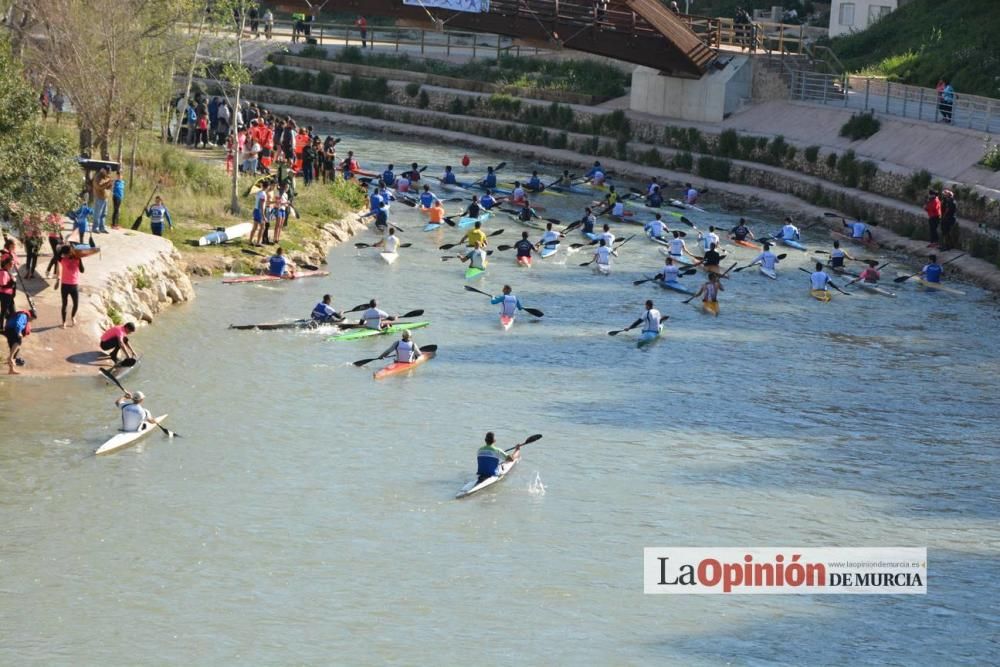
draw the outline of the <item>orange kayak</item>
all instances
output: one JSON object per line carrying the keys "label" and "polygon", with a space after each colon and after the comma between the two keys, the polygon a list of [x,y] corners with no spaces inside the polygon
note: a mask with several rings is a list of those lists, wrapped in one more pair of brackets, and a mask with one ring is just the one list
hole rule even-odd
{"label": "orange kayak", "polygon": [[762,245],[748,240],[738,240],[730,237],[731,242],[736,245],[756,250],[762,250]]}
{"label": "orange kayak", "polygon": [[703,311],[714,316],[718,316],[719,312],[719,305],[717,301],[702,301],[702,307]]}
{"label": "orange kayak", "polygon": [[436,356],[436,351],[423,352],[415,361],[409,363],[399,362],[394,362],[374,372],[374,379],[380,379],[394,375],[405,373],[421,365]]}
{"label": "orange kayak", "polygon": [[531,268],[531,256],[523,256],[517,258],[517,263],[519,266]]}

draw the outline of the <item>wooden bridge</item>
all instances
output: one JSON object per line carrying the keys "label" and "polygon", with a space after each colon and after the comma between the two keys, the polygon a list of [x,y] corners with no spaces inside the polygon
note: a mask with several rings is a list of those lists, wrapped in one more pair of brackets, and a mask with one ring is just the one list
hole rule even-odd
{"label": "wooden bridge", "polygon": [[[596,54],[656,69],[673,76],[697,78],[704,74],[718,53],[693,31],[688,21],[672,12],[658,0],[574,0],[491,0],[488,13],[456,12],[432,7],[404,5],[401,0],[337,0],[327,8],[340,12],[356,11],[359,15],[396,17],[410,22],[441,25],[457,29],[496,34],[542,43],[549,48],[560,47]],[[309,11],[308,4],[300,0],[285,0],[281,5]]]}

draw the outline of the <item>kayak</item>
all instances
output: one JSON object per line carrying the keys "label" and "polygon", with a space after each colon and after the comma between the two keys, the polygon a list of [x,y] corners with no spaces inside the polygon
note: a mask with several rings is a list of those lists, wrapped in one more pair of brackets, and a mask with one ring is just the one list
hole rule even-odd
{"label": "kayak", "polygon": [[[104,455],[112,453],[137,444],[139,440],[150,434],[151,432],[159,430],[155,425],[143,422],[139,431],[131,432],[123,432],[121,431],[104,442],[95,452],[96,455]],[[161,423],[169,416],[165,414],[155,418],[156,423]]]}
{"label": "kayak", "polygon": [[747,248],[757,250],[762,250],[762,245],[751,241],[745,240],[738,240],[730,236],[730,241],[735,244]]}
{"label": "kayak", "polygon": [[929,282],[921,278],[913,278],[913,280],[921,287],[928,290],[946,293],[958,296],[964,296],[965,292],[944,286],[940,283],[935,283]]}
{"label": "kayak", "polygon": [[663,327],[661,323],[657,332],[649,331],[645,331],[641,333],[637,342],[637,347],[642,348],[653,343],[660,338]]}
{"label": "kayak", "polygon": [[465,272],[465,281],[474,280],[480,277],[485,273],[485,269],[482,269],[474,267],[468,267]]}
{"label": "kayak", "polygon": [[422,352],[420,356],[413,362],[394,362],[374,372],[373,376],[376,380],[391,376],[408,372],[428,361],[436,356],[436,351],[429,351],[427,352]]}
{"label": "kayak", "polygon": [[514,322],[515,317],[501,314],[499,317],[501,326],[505,332],[510,329]]}
{"label": "kayak", "polygon": [[427,232],[431,232],[441,228],[445,224],[441,223],[427,223],[423,229],[423,231]]}
{"label": "kayak", "polygon": [[719,305],[717,301],[702,301],[702,310],[707,313],[715,316],[719,316]]}
{"label": "kayak", "polygon": [[655,213],[659,213],[664,217],[668,216],[678,220],[686,216],[682,213],[662,207],[653,207],[635,200],[628,200],[629,207],[637,210]]}
{"label": "kayak", "polygon": [[100,252],[100,247],[93,247],[87,244],[74,244],[73,246],[75,256],[82,258],[96,254]]}
{"label": "kayak", "polygon": [[692,210],[704,213],[705,210],[693,204],[689,204],[680,200],[674,199],[669,199],[669,205],[676,208],[688,210]]}
{"label": "kayak", "polygon": [[328,337],[326,341],[345,341],[356,340],[375,336],[388,335],[414,329],[421,328],[428,326],[431,323],[427,321],[419,321],[417,322],[408,322],[391,325],[379,331],[366,328],[361,328]]}
{"label": "kayak", "polygon": [[798,241],[794,240],[780,239],[780,243],[786,246],[800,250],[805,251],[807,250],[806,246]]}
{"label": "kayak", "polygon": [[473,226],[477,222],[483,223],[492,217],[492,213],[488,211],[482,213],[476,218],[466,216],[459,219],[456,225],[458,228],[463,229]]}
{"label": "kayak", "polygon": [[491,190],[494,195],[508,195],[512,194],[512,190],[499,187],[488,188],[480,183],[460,183],[459,186],[465,189]]}
{"label": "kayak", "polygon": [[299,319],[290,322],[268,323],[241,325],[230,325],[229,329],[242,330],[277,330],[308,329],[317,327],[321,324],[312,319]]}
{"label": "kayak", "polygon": [[511,213],[507,213],[507,216],[513,221],[526,226],[527,227],[541,231],[545,231],[545,227],[543,225],[536,223],[532,221],[527,221],[521,220],[519,216]]}
{"label": "kayak", "polygon": [[811,257],[811,261],[821,264],[835,273],[839,275],[843,275],[850,276],[855,278],[859,277],[860,274],[850,271],[843,267],[835,267],[830,264],[829,261],[815,257]]}
{"label": "kayak", "polygon": [[776,280],[777,278],[776,271],[773,269],[769,269],[763,266],[764,265],[759,265],[759,272],[769,278]]}
{"label": "kayak", "polygon": [[659,236],[654,236],[648,232],[646,235],[649,240],[655,243],[659,244],[663,246],[668,246],[670,241],[672,237],[670,238]]}
{"label": "kayak", "polygon": [[841,240],[845,240],[872,250],[878,249],[881,246],[874,239],[858,238],[853,237],[835,230],[830,230],[830,236],[835,239]]}
{"label": "kayak", "polygon": [[394,263],[398,259],[399,255],[398,252],[380,252],[380,256],[383,261],[390,265]]}
{"label": "kayak", "polygon": [[662,288],[671,290],[690,295],[695,293],[695,291],[685,286],[678,281],[666,281],[660,280],[656,282]]}
{"label": "kayak", "polygon": [[201,237],[198,241],[198,245],[201,246],[220,244],[246,236],[252,231],[253,224],[248,222],[224,228],[218,228],[213,232]]}
{"label": "kayak", "polygon": [[530,268],[532,264],[531,257],[529,256],[516,257],[516,261],[519,266],[527,268]]}
{"label": "kayak", "polygon": [[829,291],[825,290],[821,290],[811,289],[809,294],[815,299],[822,302],[828,302],[833,298]]}
{"label": "kayak", "polygon": [[610,264],[595,263],[595,271],[602,275],[609,275],[611,271],[611,267]]}
{"label": "kayak", "polygon": [[302,271],[290,276],[288,275],[280,277],[268,275],[244,276],[222,280],[222,284],[235,284],[261,282],[269,282],[285,280],[295,280],[305,278],[322,277],[331,275],[328,271]]}
{"label": "kayak", "polygon": [[554,255],[558,252],[559,246],[558,242],[553,244],[545,245],[541,247],[540,255],[542,259],[546,259]]}
{"label": "kayak", "polygon": [[672,257],[675,263],[679,263],[685,265],[690,266],[694,264],[695,260],[683,255],[673,255],[665,248],[659,248],[661,255]]}
{"label": "kayak", "polygon": [[124,359],[110,368],[103,368],[99,369],[106,382],[111,383],[109,376],[119,380],[125,377],[141,364],[142,355],[138,355],[137,357],[133,358]]}
{"label": "kayak", "polygon": [[880,287],[877,283],[865,281],[860,281],[855,284],[867,291],[886,296],[895,298],[896,294],[895,293]]}
{"label": "kayak", "polygon": [[510,461],[506,461],[500,464],[498,474],[484,479],[475,478],[463,486],[456,494],[455,498],[458,499],[470,496],[500,481],[505,478],[520,460],[520,456]]}

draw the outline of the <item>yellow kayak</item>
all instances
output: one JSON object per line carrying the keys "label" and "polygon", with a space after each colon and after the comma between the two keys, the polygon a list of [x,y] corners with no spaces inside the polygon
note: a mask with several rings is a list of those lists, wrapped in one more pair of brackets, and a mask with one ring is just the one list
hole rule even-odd
{"label": "yellow kayak", "polygon": [[818,290],[814,289],[810,291],[810,295],[817,300],[823,302],[828,302],[833,298],[830,292],[826,290]]}
{"label": "yellow kayak", "polygon": [[717,301],[702,301],[702,308],[704,312],[715,316],[719,316],[719,305]]}

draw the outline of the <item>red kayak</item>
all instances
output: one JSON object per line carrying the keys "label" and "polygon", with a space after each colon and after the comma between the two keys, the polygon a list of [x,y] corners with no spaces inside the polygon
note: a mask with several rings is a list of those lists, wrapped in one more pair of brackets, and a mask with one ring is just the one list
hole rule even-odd
{"label": "red kayak", "polygon": [[262,282],[268,282],[284,280],[292,280],[304,278],[321,277],[330,275],[329,271],[303,271],[298,272],[293,275],[276,276],[268,275],[240,276],[240,277],[224,279],[222,284],[232,284]]}
{"label": "red kayak", "polygon": [[517,257],[517,263],[519,266],[526,267],[530,268],[532,264],[531,257],[529,256],[523,256],[521,257]]}

